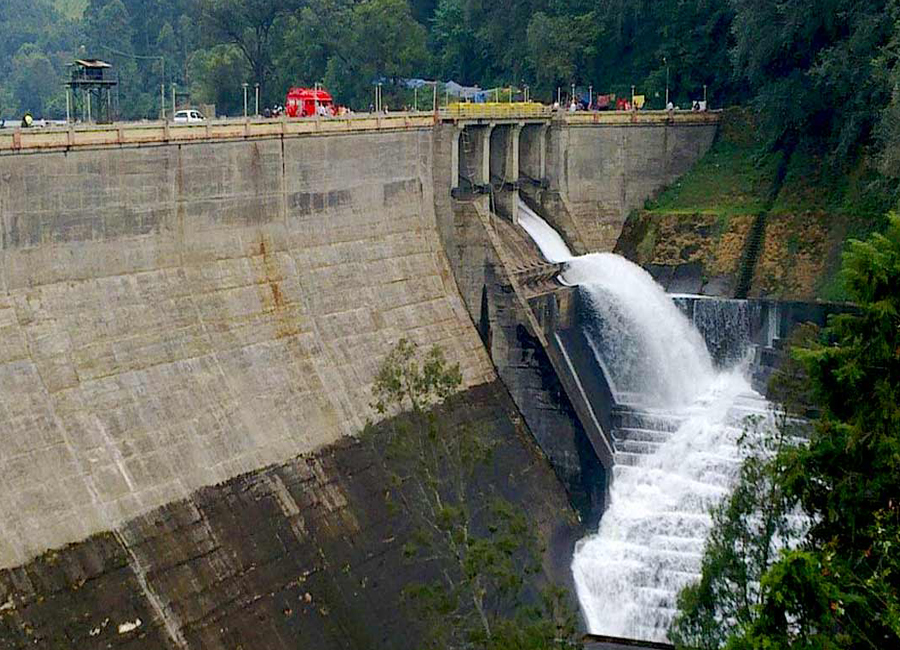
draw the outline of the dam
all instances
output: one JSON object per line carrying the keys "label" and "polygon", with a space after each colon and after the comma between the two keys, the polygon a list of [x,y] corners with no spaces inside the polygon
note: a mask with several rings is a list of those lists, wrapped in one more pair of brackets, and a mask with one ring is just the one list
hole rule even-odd
{"label": "dam", "polygon": [[[307,121],[247,121],[179,127],[157,124],[16,132],[0,136],[0,217],[2,221],[0,401],[6,424],[0,460],[5,498],[0,505],[0,636],[14,647],[107,647],[110,637],[140,648],[290,647],[301,631],[314,647],[380,647],[402,624],[393,608],[404,575],[386,579],[382,562],[399,561],[403,544],[371,497],[387,479],[355,439],[376,414],[369,401],[378,366],[401,337],[424,347],[439,345],[462,372],[461,397],[451,416],[482,421],[508,437],[508,456],[531,473],[517,497],[549,531],[555,514],[569,508],[592,526],[605,508],[618,452],[612,430],[623,426],[607,385],[579,369],[587,355],[578,320],[580,297],[556,281],[560,265],[540,259],[520,223],[521,199],[548,218],[577,254],[611,251],[628,212],[688,170],[709,148],[716,133],[716,114],[555,114],[527,111],[519,115],[422,114]],[[364,612],[353,602],[363,583],[355,567],[380,577]],[[516,433],[523,425],[542,454],[531,456]]]}

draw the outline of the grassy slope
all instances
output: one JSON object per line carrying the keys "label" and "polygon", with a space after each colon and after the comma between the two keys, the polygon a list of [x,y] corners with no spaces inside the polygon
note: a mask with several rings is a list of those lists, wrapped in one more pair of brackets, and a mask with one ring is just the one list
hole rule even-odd
{"label": "grassy slope", "polygon": [[718,138],[712,149],[694,168],[689,174],[669,188],[654,202],[648,204],[648,214],[713,214],[719,217],[735,215],[755,214],[763,209],[776,171],[778,160],[776,156],[763,154],[755,135],[755,130],[749,118],[741,111],[732,110],[727,112]]}
{"label": "grassy slope", "polygon": [[[838,273],[841,255],[848,238],[861,238],[884,224],[883,216],[891,206],[880,191],[879,179],[864,159],[848,170],[836,171],[808,151],[797,150],[789,160],[784,183],[771,205],[764,248],[758,263],[753,293],[776,296],[841,300],[846,298]],[[716,144],[691,172],[648,205],[639,218],[652,225],[644,224],[636,256],[640,262],[673,263],[677,257],[661,248],[662,242],[673,240],[672,231],[692,229],[702,235],[692,244],[682,235],[680,259],[690,261],[684,250],[707,249],[703,261],[711,272],[731,273],[742,246],[747,219],[766,209],[780,158],[764,150],[748,112],[732,110],[726,112]]]}

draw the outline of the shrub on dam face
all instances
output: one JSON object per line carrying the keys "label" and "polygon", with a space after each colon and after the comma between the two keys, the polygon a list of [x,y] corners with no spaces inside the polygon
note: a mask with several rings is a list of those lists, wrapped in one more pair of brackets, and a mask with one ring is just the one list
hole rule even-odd
{"label": "shrub on dam face", "polygon": [[374,407],[380,414],[408,410],[377,433],[369,426],[365,435],[380,452],[391,483],[385,497],[389,504],[399,502],[416,504],[406,510],[414,517],[413,534],[403,547],[406,561],[424,565],[424,579],[404,589],[404,600],[423,623],[423,648],[449,648],[477,647],[501,649],[515,647],[576,647],[576,617],[561,589],[545,585],[541,590],[535,579],[541,570],[539,542],[526,514],[482,476],[491,463],[497,442],[481,427],[469,422],[456,427],[441,417],[440,411],[426,408],[453,394],[460,381],[459,366],[448,364],[440,347],[433,347],[423,355],[408,340],[401,340],[382,364],[373,387]]}

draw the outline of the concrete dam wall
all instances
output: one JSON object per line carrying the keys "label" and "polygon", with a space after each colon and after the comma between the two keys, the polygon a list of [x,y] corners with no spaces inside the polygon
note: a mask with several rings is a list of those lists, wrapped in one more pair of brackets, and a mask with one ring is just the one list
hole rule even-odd
{"label": "concrete dam wall", "polygon": [[[574,517],[570,504],[603,507],[595,439],[584,431],[584,405],[542,326],[563,319],[570,300],[553,281],[555,270],[522,246],[514,224],[492,212],[490,201],[450,197],[459,168],[475,168],[474,153],[453,149],[450,125],[373,121],[370,129],[344,133],[338,120],[323,133],[228,132],[218,139],[200,131],[194,141],[70,145],[53,138],[47,148],[0,149],[0,409],[4,420],[0,465],[0,638],[12,647],[92,647],[175,648],[294,647],[301,630],[315,647],[403,647],[404,617],[386,606],[361,612],[357,597],[391,605],[411,574],[398,570],[406,531],[384,512],[383,487],[389,476],[354,438],[375,414],[370,406],[372,382],[382,360],[402,336],[424,347],[439,344],[463,372],[463,386],[447,417],[477,421],[501,441],[498,464],[485,480],[498,484],[523,508],[549,548]],[[505,192],[524,192],[580,250],[609,249],[630,206],[657,191],[705,151],[715,132],[715,120],[685,115],[685,121],[617,116],[598,126],[567,117],[487,140],[478,152],[483,182],[492,183],[491,162],[505,177]],[[653,155],[637,152],[631,163],[610,168],[592,163],[636,142],[634,130]],[[566,578],[569,554],[544,558],[545,575]],[[144,624],[119,632],[103,618],[121,624],[140,619]],[[516,156],[493,151],[516,146]]]}
{"label": "concrete dam wall", "polygon": [[4,498],[0,504],[0,567],[18,564],[39,552],[113,528],[137,514],[188,496],[193,490],[307,452],[359,431],[370,415],[370,386],[380,361],[401,336],[425,346],[439,343],[462,368],[465,388],[493,379],[488,359],[459,297],[435,231],[431,190],[431,130],[412,129],[384,133],[88,150],[0,157],[2,233],[0,316],[3,343],[0,361],[0,406],[5,424],[0,459]]}

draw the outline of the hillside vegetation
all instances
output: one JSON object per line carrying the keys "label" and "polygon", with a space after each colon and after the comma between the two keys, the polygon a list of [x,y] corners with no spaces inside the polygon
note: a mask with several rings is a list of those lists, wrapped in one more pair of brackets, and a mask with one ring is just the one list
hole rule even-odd
{"label": "hillside vegetation", "polygon": [[[748,109],[732,109],[724,113],[720,132],[711,150],[689,174],[666,190],[643,210],[630,216],[618,249],[644,266],[676,266],[700,264],[707,279],[724,278],[714,288],[724,288],[723,295],[733,294],[744,263],[753,264],[749,295],[804,299],[843,300],[848,298],[839,273],[841,254],[848,238],[861,238],[884,227],[886,214],[893,204],[893,183],[880,172],[870,150],[839,166],[806,142],[788,152],[767,147],[758,125],[759,116]],[[761,214],[766,218],[757,258],[749,263],[745,260],[754,223]]]}

